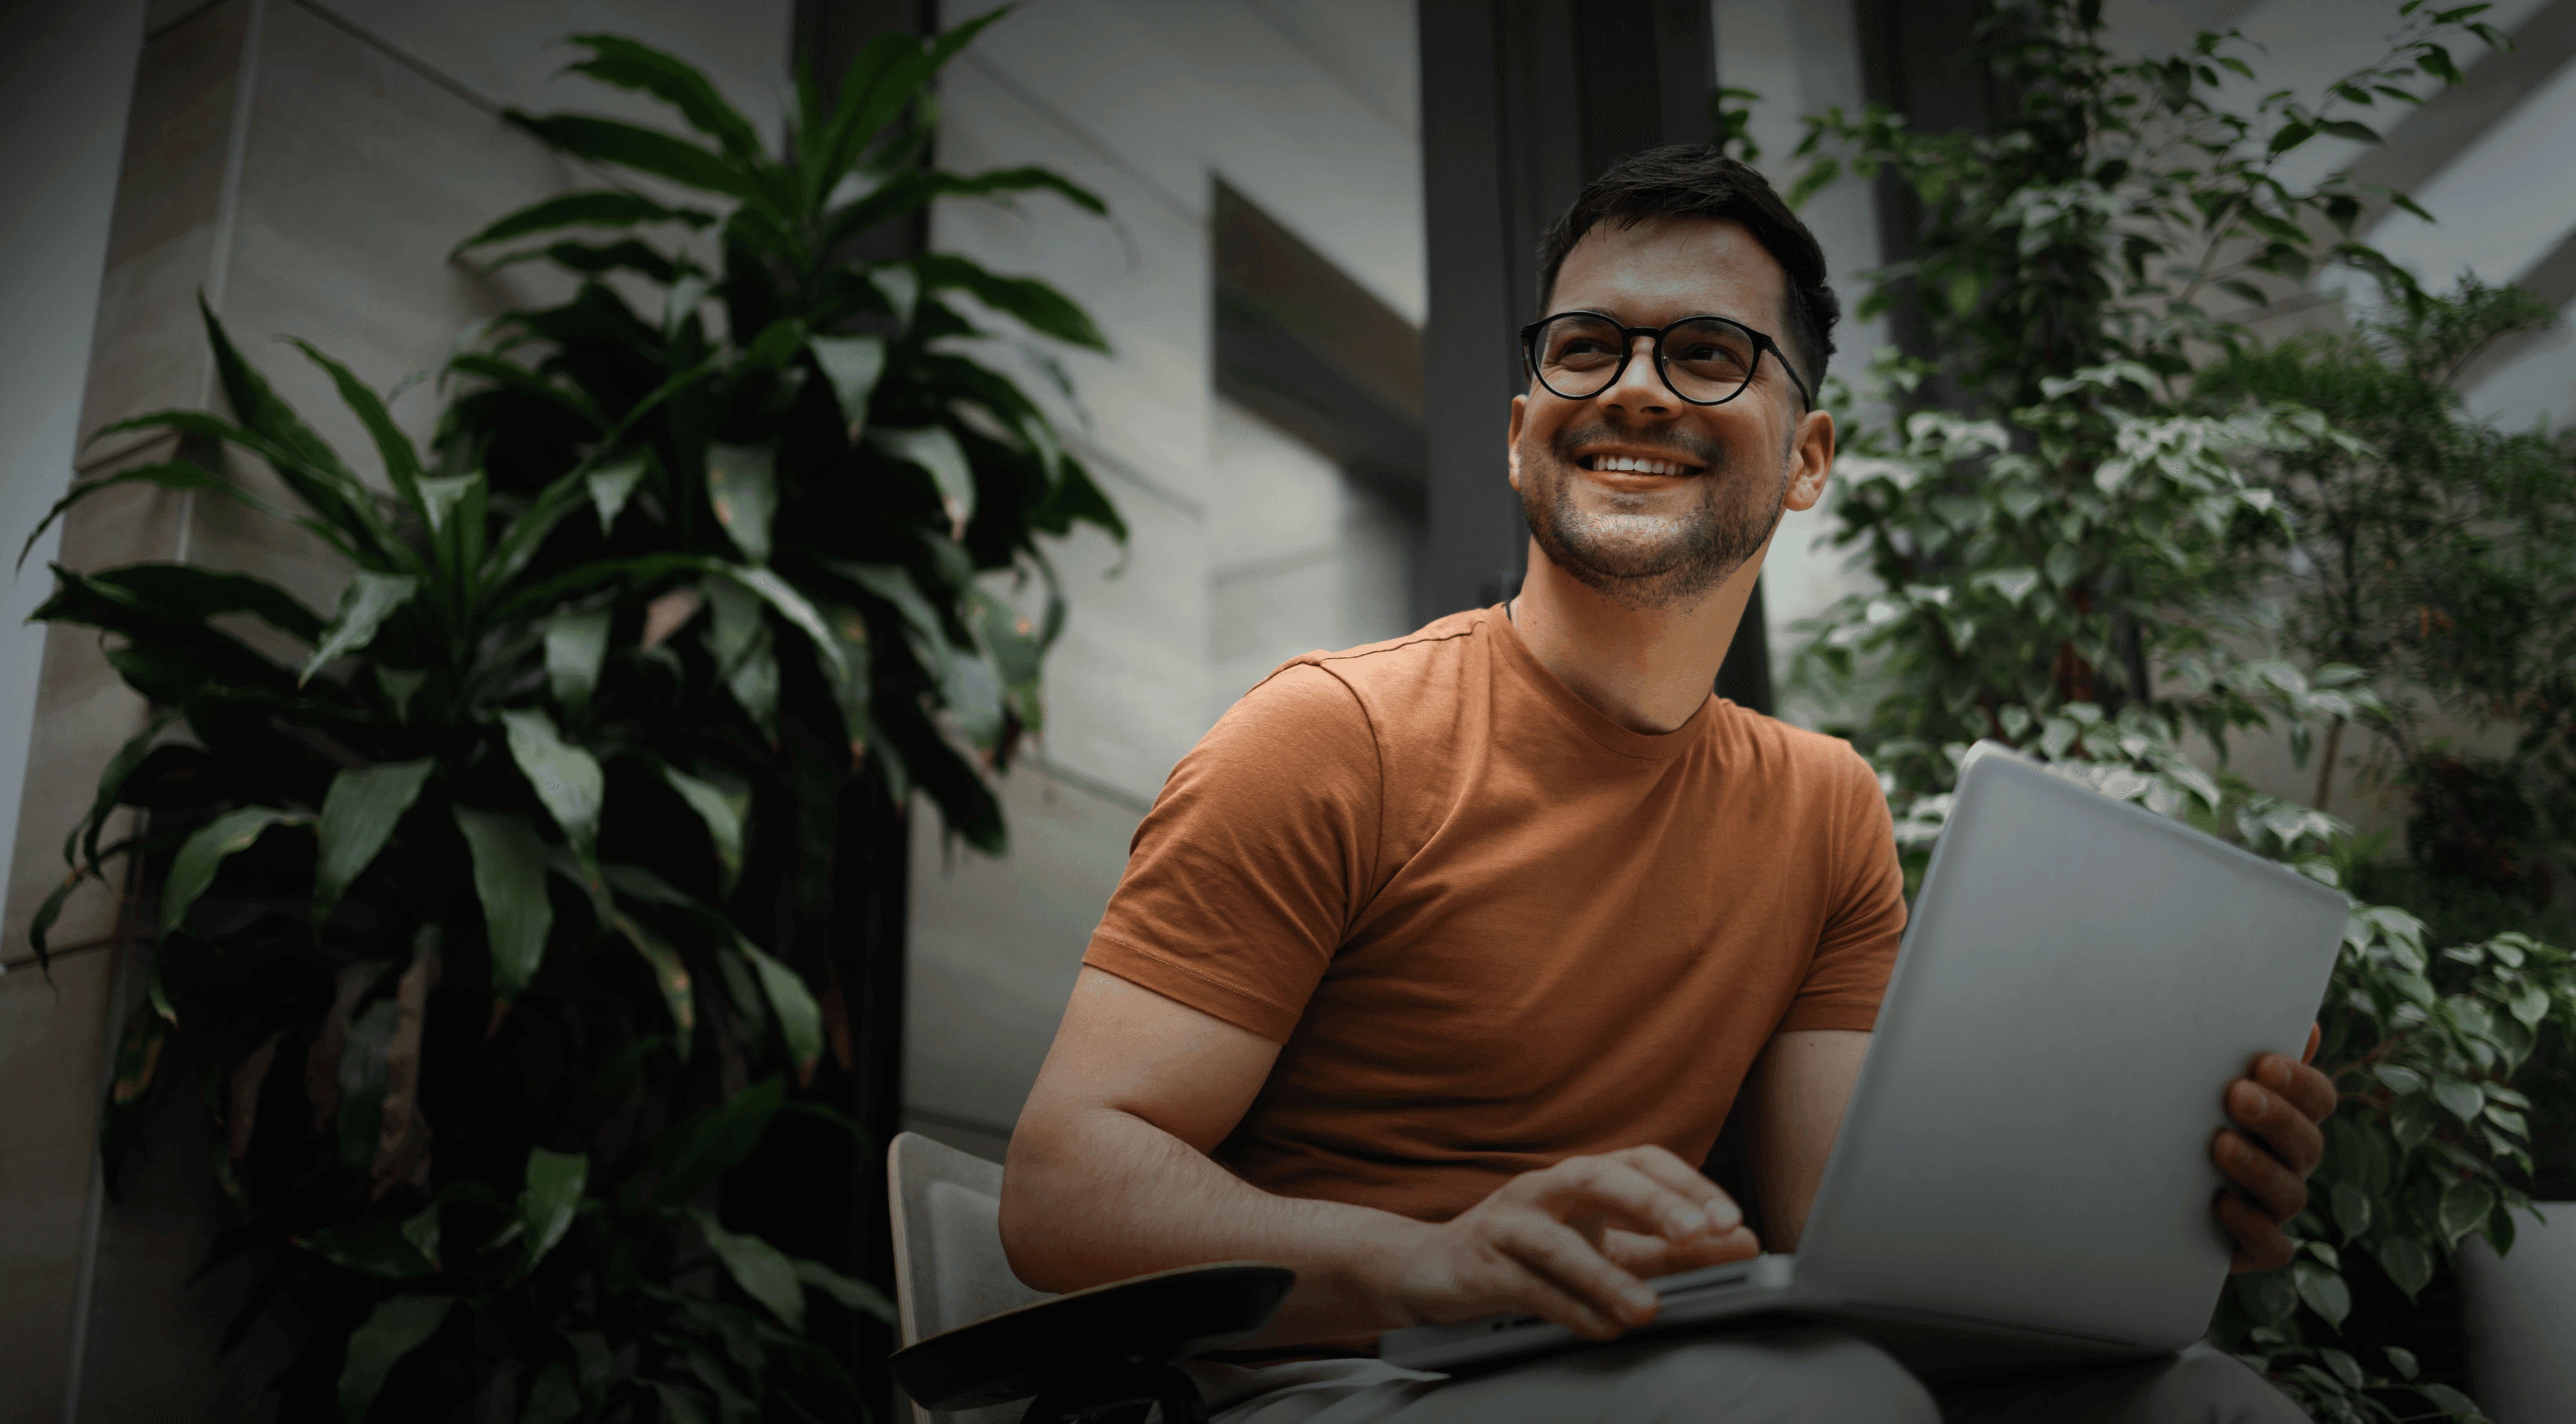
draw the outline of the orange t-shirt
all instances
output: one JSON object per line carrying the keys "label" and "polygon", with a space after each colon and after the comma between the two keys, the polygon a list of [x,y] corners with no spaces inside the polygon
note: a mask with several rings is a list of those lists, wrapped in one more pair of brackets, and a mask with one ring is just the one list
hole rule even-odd
{"label": "orange t-shirt", "polygon": [[1677,732],[1647,736],[1616,725],[1539,666],[1497,609],[1451,615],[1404,639],[1290,661],[1236,704],[1177,767],[1135,837],[1128,865],[1084,962],[1283,1044],[1265,1086],[1215,1157],[1250,1183],[1278,1195],[1359,1203],[1435,1222],[1457,1215],[1514,1175],[1581,1153],[1660,1143],[1694,1164],[1707,1154],[1749,1067],[1776,1031],[1872,1028],[1906,915],[1890,818],[1871,769],[1848,745],[1711,699]]}

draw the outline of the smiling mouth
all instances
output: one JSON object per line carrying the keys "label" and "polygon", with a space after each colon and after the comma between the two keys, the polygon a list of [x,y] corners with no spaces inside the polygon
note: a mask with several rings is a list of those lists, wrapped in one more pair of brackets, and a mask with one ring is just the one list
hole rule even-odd
{"label": "smiling mouth", "polygon": [[1579,462],[1582,468],[1596,472],[1626,472],[1662,476],[1687,476],[1702,473],[1701,467],[1676,461],[1616,455],[1591,455],[1582,457]]}

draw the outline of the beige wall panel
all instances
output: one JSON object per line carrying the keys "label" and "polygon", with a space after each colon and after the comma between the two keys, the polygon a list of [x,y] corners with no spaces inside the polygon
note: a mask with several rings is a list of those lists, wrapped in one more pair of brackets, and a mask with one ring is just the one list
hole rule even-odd
{"label": "beige wall panel", "polygon": [[51,981],[29,969],[0,978],[0,1072],[10,1087],[0,1125],[0,1204],[0,1301],[6,1301],[8,1328],[0,1331],[0,1424],[52,1424],[59,1420],[93,1151],[91,1127],[103,1087],[102,1049],[116,956],[93,952],[57,963]]}
{"label": "beige wall panel", "polygon": [[774,141],[788,91],[785,52],[793,11],[791,0],[620,0],[518,0],[501,13],[480,4],[422,4],[415,0],[333,0],[318,7],[492,104],[541,111],[562,108],[678,128],[674,111],[652,99],[560,71],[585,52],[563,41],[575,34],[612,32],[680,55],[706,73],[721,91]]}
{"label": "beige wall panel", "polygon": [[[1027,164],[1046,166],[1099,195],[1111,210],[1105,222],[1047,194],[1023,198],[1011,209],[985,202],[945,202],[934,211],[932,245],[973,257],[999,271],[1043,277],[1082,304],[1111,343],[1111,356],[1060,350],[1054,352],[1077,383],[1087,418],[1070,424],[1143,476],[1193,506],[1203,501],[1209,383],[1209,255],[1204,211],[1175,205],[1167,193],[1064,130],[1012,76],[979,63],[972,49],[942,79],[941,166],[965,172]],[[1051,383],[1035,374],[1023,383],[1042,396]]]}
{"label": "beige wall panel", "polygon": [[1041,749],[1049,759],[1147,802],[1158,793],[1172,766],[1206,730],[1201,710],[1205,693],[1209,572],[1195,517],[1138,491],[1111,484],[1134,537],[1125,552],[1088,528],[1052,549],[1070,607],[1067,625],[1046,664],[1047,723]]}
{"label": "beige wall panel", "polygon": [[[520,268],[484,281],[447,258],[456,243],[510,210],[587,181],[590,176],[410,65],[296,4],[271,2],[266,11],[222,310],[236,343],[293,407],[361,473],[381,482],[381,460],[323,371],[278,338],[306,339],[381,392],[409,372],[434,368],[466,325],[536,293]],[[416,436],[425,436],[436,412],[435,393],[423,384],[396,405]]]}
{"label": "beige wall panel", "polygon": [[[906,1036],[907,1107],[953,1124],[958,1119],[1006,1129],[1013,1124],[1058,1026],[1091,933],[1124,867],[1127,844],[1140,817],[1138,810],[1025,763],[999,784],[1013,843],[1008,861],[993,861],[965,851],[944,852],[936,815],[917,815],[914,826],[915,898],[932,897],[940,912],[916,917],[912,933]],[[960,1142],[973,1151],[987,1144]]]}
{"label": "beige wall panel", "polygon": [[[154,410],[196,406],[204,396],[208,377],[205,340],[194,299],[210,283],[239,68],[251,6],[248,0],[225,0],[148,36],[139,66],[110,238],[81,425],[84,436],[110,423]],[[137,436],[103,442],[86,453],[90,462],[152,437]]]}

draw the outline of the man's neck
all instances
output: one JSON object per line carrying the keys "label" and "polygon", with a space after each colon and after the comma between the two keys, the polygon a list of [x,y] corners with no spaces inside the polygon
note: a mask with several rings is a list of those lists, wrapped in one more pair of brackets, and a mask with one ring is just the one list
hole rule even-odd
{"label": "man's neck", "polygon": [[1539,664],[1600,713],[1636,732],[1658,735],[1679,729],[1705,703],[1748,601],[1762,562],[1760,553],[1692,607],[1639,609],[1623,606],[1558,569],[1532,541],[1524,587],[1510,606],[1512,626]]}

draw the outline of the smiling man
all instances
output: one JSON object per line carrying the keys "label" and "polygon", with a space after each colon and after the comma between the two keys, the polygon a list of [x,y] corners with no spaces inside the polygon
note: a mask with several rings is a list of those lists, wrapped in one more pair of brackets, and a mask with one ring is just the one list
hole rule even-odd
{"label": "smiling man", "polygon": [[[1708,149],[1667,148],[1627,159],[1581,194],[1542,245],[1542,319],[1523,334],[1531,383],[1509,410],[1507,466],[1532,531],[1528,578],[1518,597],[1383,644],[1293,659],[1243,698],[1174,771],[1137,840],[1008,1154],[1001,1227],[1014,1269],[1033,1287],[1062,1291],[1194,1262],[1261,1258],[1294,1266],[1299,1283],[1251,1353],[1195,1367],[1221,1419],[1277,1424],[1995,1419],[2298,1420],[2299,1411],[2233,1359],[2202,1347],[2162,1362],[1936,1399],[1875,1347],[1818,1328],[1764,1329],[1625,1342],[1452,1381],[1371,1359],[1377,1331],[1510,1312],[1538,1315],[1605,1342],[1653,1317],[1643,1278],[1796,1245],[1888,978],[1906,914],[1889,818],[1872,771],[1848,745],[1735,707],[1709,693],[1779,519],[1821,498],[1834,456],[1833,418],[1814,407],[1837,313],[1818,244],[1757,173]],[[2272,1056],[2232,1089],[2213,1159],[2241,1188],[2217,1207],[2247,1269],[2282,1265],[2333,1094],[2315,1070]],[[1697,1168],[1730,1113],[1744,1114],[1766,1240]]]}

